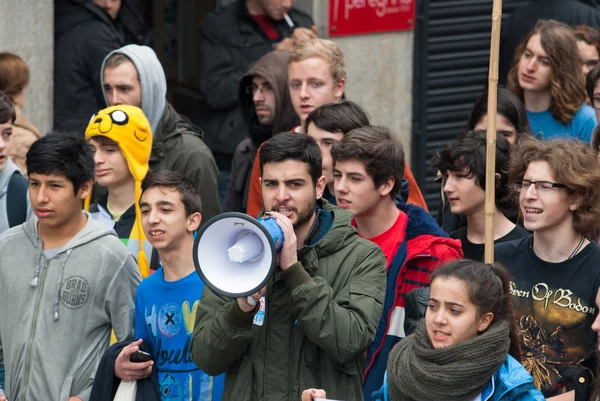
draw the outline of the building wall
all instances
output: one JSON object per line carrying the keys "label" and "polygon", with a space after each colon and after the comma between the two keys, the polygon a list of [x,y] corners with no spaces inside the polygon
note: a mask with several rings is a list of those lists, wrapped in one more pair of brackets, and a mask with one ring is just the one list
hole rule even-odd
{"label": "building wall", "polygon": [[53,98],[53,39],[54,35],[53,0],[23,0],[15,1],[3,0],[0,16],[0,51],[15,53],[24,59],[30,68],[30,83],[26,90],[25,113],[42,132],[48,132],[52,126]]}
{"label": "building wall", "polygon": [[[366,108],[371,115],[373,124],[386,125],[396,132],[404,147],[407,158],[410,164],[412,125],[412,105],[413,51],[414,31],[403,31],[378,34],[342,36],[332,38],[342,49],[345,56],[347,75],[346,96]],[[317,26],[320,37],[327,37],[328,25],[328,0],[296,0],[296,6],[305,10],[312,10],[312,16]]]}

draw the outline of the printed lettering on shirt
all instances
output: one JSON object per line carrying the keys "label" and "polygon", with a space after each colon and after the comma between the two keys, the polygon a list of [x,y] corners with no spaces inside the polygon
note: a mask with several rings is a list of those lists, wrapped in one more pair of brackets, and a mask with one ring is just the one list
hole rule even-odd
{"label": "printed lettering on shirt", "polygon": [[576,311],[581,313],[593,315],[597,312],[595,306],[589,306],[578,297],[574,296],[574,294],[571,290],[562,288],[556,289],[550,289],[546,283],[538,283],[532,286],[531,290],[526,290],[518,289],[515,283],[511,281],[510,284],[510,294],[517,297],[524,298],[531,298],[535,301],[542,301],[544,304],[544,309],[548,309],[549,302],[559,307]]}
{"label": "printed lettering on shirt", "polygon": [[87,279],[81,276],[71,276],[62,283],[61,290],[61,304],[72,310],[82,308],[87,303],[90,292],[90,287]]}

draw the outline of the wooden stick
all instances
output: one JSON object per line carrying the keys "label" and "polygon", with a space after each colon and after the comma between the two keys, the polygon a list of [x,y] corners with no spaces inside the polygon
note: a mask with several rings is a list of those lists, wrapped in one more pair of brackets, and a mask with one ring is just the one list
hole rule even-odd
{"label": "wooden stick", "polygon": [[496,133],[497,97],[498,73],[499,49],[501,20],[502,16],[502,0],[494,0],[493,3],[489,71],[487,129],[486,164],[485,229],[485,248],[484,259],[485,263],[494,263],[494,232],[495,202],[495,185]]}

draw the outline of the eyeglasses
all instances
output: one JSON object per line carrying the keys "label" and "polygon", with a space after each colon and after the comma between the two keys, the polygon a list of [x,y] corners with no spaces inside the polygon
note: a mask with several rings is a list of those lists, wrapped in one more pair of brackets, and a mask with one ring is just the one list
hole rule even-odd
{"label": "eyeglasses", "polygon": [[245,89],[247,94],[250,95],[254,96],[255,95],[257,91],[260,91],[262,95],[263,93],[264,95],[265,91],[269,92],[272,92],[273,90],[271,86],[266,84],[264,85],[259,86],[252,84],[254,85],[248,86]]}
{"label": "eyeglasses", "polygon": [[600,110],[600,97],[594,97],[592,100],[592,106],[596,109]]}
{"label": "eyeglasses", "polygon": [[518,180],[514,180],[514,188],[515,192],[520,192],[523,190],[527,191],[528,188],[533,184],[537,193],[547,193],[551,191],[555,188],[568,188],[563,184],[550,182],[548,181],[540,181]]}

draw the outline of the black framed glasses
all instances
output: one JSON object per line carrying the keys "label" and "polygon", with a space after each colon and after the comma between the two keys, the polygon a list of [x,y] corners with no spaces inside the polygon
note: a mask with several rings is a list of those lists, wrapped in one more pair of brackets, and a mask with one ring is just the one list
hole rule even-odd
{"label": "black framed glasses", "polygon": [[515,192],[520,192],[523,190],[527,191],[528,188],[532,185],[534,185],[536,192],[540,193],[549,192],[556,188],[567,188],[566,185],[547,181],[541,181],[519,180],[514,180],[514,188]]}

